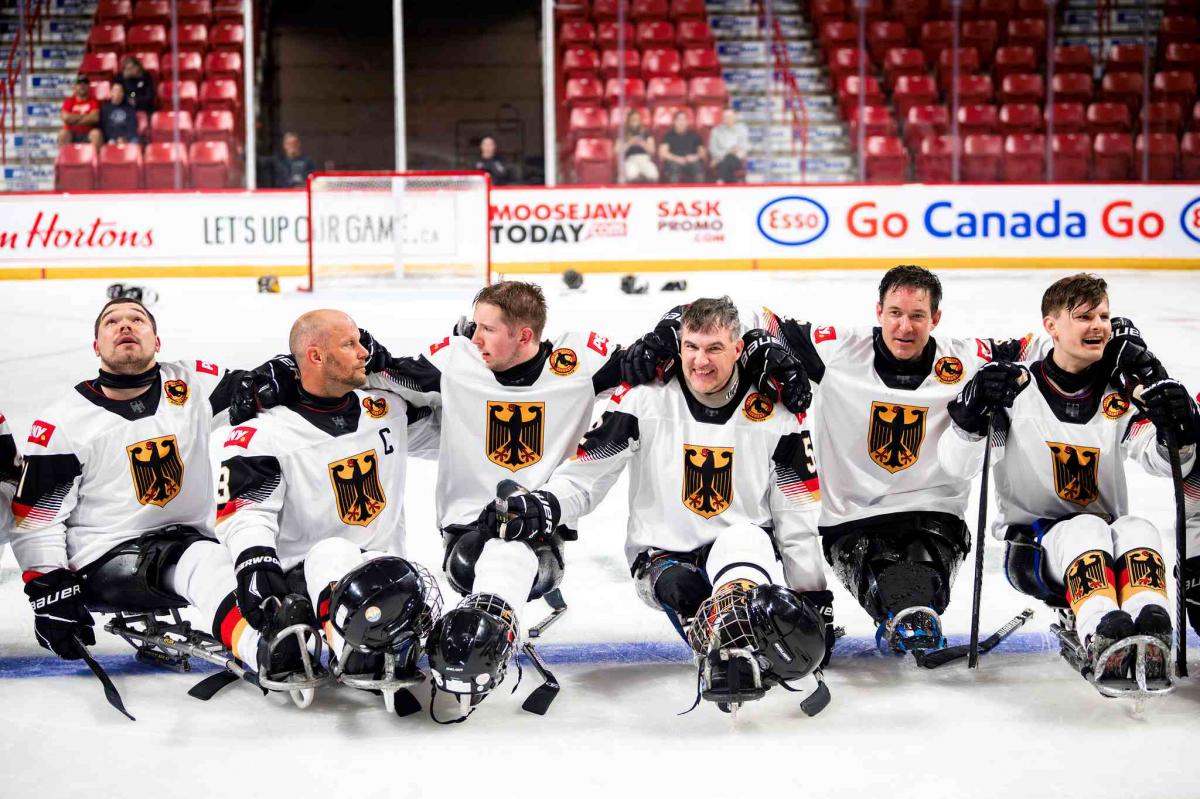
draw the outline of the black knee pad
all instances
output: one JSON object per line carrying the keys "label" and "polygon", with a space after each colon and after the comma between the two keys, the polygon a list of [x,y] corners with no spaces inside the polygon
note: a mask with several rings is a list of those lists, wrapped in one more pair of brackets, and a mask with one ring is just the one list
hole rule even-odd
{"label": "black knee pad", "polygon": [[1044,553],[1035,530],[1031,527],[1023,525],[1013,525],[1006,530],[1005,573],[1010,585],[1020,592],[1040,600],[1052,607],[1061,608],[1070,607],[1065,597],[1065,587],[1060,583],[1049,578],[1043,571]]}
{"label": "black knee pad", "polygon": [[173,525],[161,530],[149,532],[118,545],[84,568],[80,574],[88,607],[99,612],[130,611],[146,611],[187,607],[187,601],[164,587],[164,571],[176,564],[188,547],[199,542],[216,542],[193,528],[180,525]]}
{"label": "black knee pad", "polygon": [[838,577],[877,622],[908,607],[927,606],[941,614],[948,604],[950,591],[959,567],[969,548],[969,538],[965,523],[949,514],[898,514],[864,523],[858,531],[840,535],[829,551],[829,559]]}
{"label": "black knee pad", "polygon": [[[453,589],[464,596],[472,594],[475,575],[475,565],[491,536],[472,526],[447,527],[444,533],[445,552],[443,568]],[[536,543],[522,542],[531,547],[538,560],[538,572],[527,600],[532,601],[557,588],[563,578],[562,538],[556,533],[548,540]]]}
{"label": "black knee pad", "polygon": [[712,594],[712,587],[704,571],[691,562],[670,559],[661,561],[651,566],[649,578],[655,599],[678,615],[682,619],[690,619],[695,616],[700,606]]}

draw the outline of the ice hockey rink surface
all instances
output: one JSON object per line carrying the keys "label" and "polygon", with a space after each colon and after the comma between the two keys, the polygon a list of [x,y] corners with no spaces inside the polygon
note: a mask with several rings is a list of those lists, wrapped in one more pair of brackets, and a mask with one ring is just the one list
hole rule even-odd
{"label": "ice hockey rink surface", "polygon": [[[797,696],[775,689],[731,718],[707,703],[682,716],[695,698],[696,676],[685,648],[663,617],[638,600],[621,553],[627,513],[624,477],[596,512],[580,522],[580,541],[568,545],[563,594],[570,608],[540,645],[563,689],[544,718],[521,711],[520,703],[538,682],[529,667],[514,695],[515,671],[466,723],[439,727],[424,713],[401,719],[386,713],[379,698],[347,688],[326,688],[305,711],[236,683],[205,704],[186,693],[210,668],[182,676],[137,665],[128,646],[99,629],[95,652],[110,671],[136,723],[113,712],[83,662],[63,663],[37,646],[12,552],[0,555],[0,797],[380,797],[709,797],[1039,797],[1076,796],[1200,797],[1200,775],[1191,759],[1200,729],[1200,686],[1186,679],[1173,695],[1149,702],[1141,719],[1132,717],[1129,703],[1103,698],[1062,660],[1049,630],[1054,614],[1011,589],[1002,575],[1002,547],[988,538],[981,631],[986,635],[1027,606],[1038,611],[1028,625],[968,672],[964,661],[933,672],[874,650],[871,620],[834,581],[836,622],[846,628],[826,675],[833,703],[814,719],[803,716]],[[153,279],[163,360],[200,359],[249,368],[285,348],[289,325],[300,312],[319,307],[342,308],[397,354],[414,353],[448,334],[459,315],[470,312],[471,289],[451,286],[333,287],[310,293],[256,294],[250,279]],[[540,277],[550,305],[547,338],[564,329],[595,330],[623,344],[650,328],[664,310],[687,299],[728,293],[744,307],[762,306],[824,324],[873,325],[878,273],[815,271],[799,273],[696,273],[683,294],[658,290],[679,274],[648,275],[649,294],[622,295],[618,275],[586,275],[583,291],[567,292],[558,276]],[[38,411],[97,369],[91,347],[93,318],[105,299],[106,280],[0,283],[0,405],[20,445]],[[1200,278],[1189,272],[1107,271],[1113,314],[1132,317],[1170,371],[1194,392],[1200,388]],[[945,271],[941,335],[1013,336],[1040,330],[1040,294],[1061,272],[1041,271]],[[433,515],[434,462],[413,461],[406,496],[409,555],[440,574],[441,549]],[[1167,565],[1175,562],[1171,483],[1149,477],[1129,464],[1131,507],[1163,530]],[[944,622],[952,644],[964,640],[970,624],[971,562],[962,568]],[[526,627],[546,611],[539,601],[522,612]],[[1191,670],[1200,673],[1200,649],[1192,635]],[[966,519],[974,530],[977,510],[973,500]],[[458,600],[443,581],[447,604]],[[416,693],[428,705],[428,684]]]}

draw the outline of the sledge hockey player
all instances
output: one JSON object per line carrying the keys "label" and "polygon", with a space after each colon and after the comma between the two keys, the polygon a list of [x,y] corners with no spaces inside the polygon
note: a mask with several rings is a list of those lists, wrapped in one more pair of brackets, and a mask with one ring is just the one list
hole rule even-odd
{"label": "sledge hockey player", "polygon": [[[625,550],[640,595],[653,608],[665,611],[672,624],[694,646],[702,676],[702,696],[727,708],[761,697],[771,684],[801,679],[820,667],[827,656],[827,624],[818,608],[831,609],[814,528],[819,489],[810,438],[799,419],[758,391],[738,362],[743,350],[738,312],[728,297],[698,300],[687,306],[681,317],[680,380],[617,389],[600,423],[584,436],[575,455],[556,470],[540,489],[515,496],[489,514],[488,522],[505,542],[546,540],[563,518],[576,518],[591,511],[604,497],[626,465],[630,463],[630,515]],[[785,568],[791,585],[805,588],[800,594],[785,587]]]}
{"label": "sledge hockey player", "polygon": [[[1060,634],[1065,656],[1107,696],[1169,688],[1172,623],[1160,533],[1151,521],[1129,514],[1124,458],[1138,461],[1151,475],[1170,476],[1166,433],[1173,430],[1185,471],[1191,468],[1200,431],[1200,411],[1185,389],[1143,348],[1124,339],[1112,341],[1106,281],[1096,276],[1081,273],[1058,280],[1043,294],[1043,323],[1054,349],[1028,368],[1002,362],[984,365],[948,406],[954,429],[939,441],[939,457],[948,472],[966,480],[981,469],[989,413],[993,422],[992,452],[999,517],[993,533],[1007,541],[1006,568],[1009,581],[1018,589],[1062,609]],[[1133,395],[1137,409],[1131,406],[1130,388],[1141,386]]]}
{"label": "sledge hockey player", "polygon": [[247,620],[237,606],[234,573],[227,553],[213,537],[214,485],[209,457],[209,433],[225,416],[234,384],[244,375],[204,361],[158,363],[159,343],[155,316],[139,301],[120,297],[105,304],[95,320],[93,349],[100,360],[99,377],[81,382],[44,410],[32,425],[20,485],[12,503],[14,522],[11,544],[25,582],[39,644],[66,660],[84,657],[83,647],[95,643],[91,610],[137,612],[194,606],[213,638],[239,655],[264,687],[290,691],[295,676],[305,672],[305,657],[295,638],[282,633],[311,615],[311,610],[270,600],[246,606]]}
{"label": "sledge hockey player", "polygon": [[921,267],[908,265],[891,268],[880,281],[876,328],[849,329],[782,318],[764,308],[763,329],[780,339],[803,364],[810,379],[817,384],[813,424],[817,461],[821,469],[822,497],[819,529],[825,557],[845,586],[877,623],[877,640],[892,651],[920,653],[946,645],[939,618],[947,606],[957,570],[971,547],[965,517],[970,480],[950,475],[938,464],[937,443],[951,422],[945,407],[980,365],[996,360],[1019,360],[1030,339],[1000,342],[989,339],[934,338],[932,334],[941,319],[942,286],[935,274]]}
{"label": "sledge hockey player", "polygon": [[16,491],[21,469],[21,457],[4,415],[0,411],[0,556],[2,556],[5,545],[8,541],[12,523],[11,500]]}
{"label": "sledge hockey player", "polygon": [[[251,422],[230,428],[222,446],[223,462],[219,473],[216,532],[233,557],[244,615],[266,596],[285,604],[293,594],[309,598],[330,649],[332,670],[340,682],[382,692],[390,711],[398,690],[423,679],[417,668],[423,641],[440,607],[440,591],[425,568],[404,559],[404,491],[407,455],[438,444],[431,409],[410,407],[395,393],[364,390],[368,355],[355,322],[341,311],[317,310],[298,317],[289,335],[289,348],[300,373],[297,401],[267,410]],[[420,707],[408,694],[402,713]]]}

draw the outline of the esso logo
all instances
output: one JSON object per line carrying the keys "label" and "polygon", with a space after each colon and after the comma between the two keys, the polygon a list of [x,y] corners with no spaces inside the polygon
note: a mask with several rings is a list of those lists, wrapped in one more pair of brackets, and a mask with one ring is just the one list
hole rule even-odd
{"label": "esso logo", "polygon": [[1180,217],[1180,221],[1183,232],[1191,239],[1200,244],[1200,197],[1197,197],[1185,206]]}
{"label": "esso logo", "polygon": [[757,225],[763,236],[772,242],[786,246],[798,246],[810,243],[821,237],[827,230],[829,223],[829,217],[825,208],[819,203],[809,198],[801,196],[788,196],[775,199],[764,206],[758,214]]}

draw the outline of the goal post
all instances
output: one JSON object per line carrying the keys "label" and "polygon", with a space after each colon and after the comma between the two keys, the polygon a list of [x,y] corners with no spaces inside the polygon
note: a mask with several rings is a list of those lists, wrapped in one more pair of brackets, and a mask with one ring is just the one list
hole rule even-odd
{"label": "goal post", "polygon": [[482,171],[384,171],[376,172],[316,172],[307,181],[308,237],[308,281],[305,290],[351,282],[383,286],[389,282],[416,280],[451,281],[484,285],[491,282],[490,243],[490,177]]}

